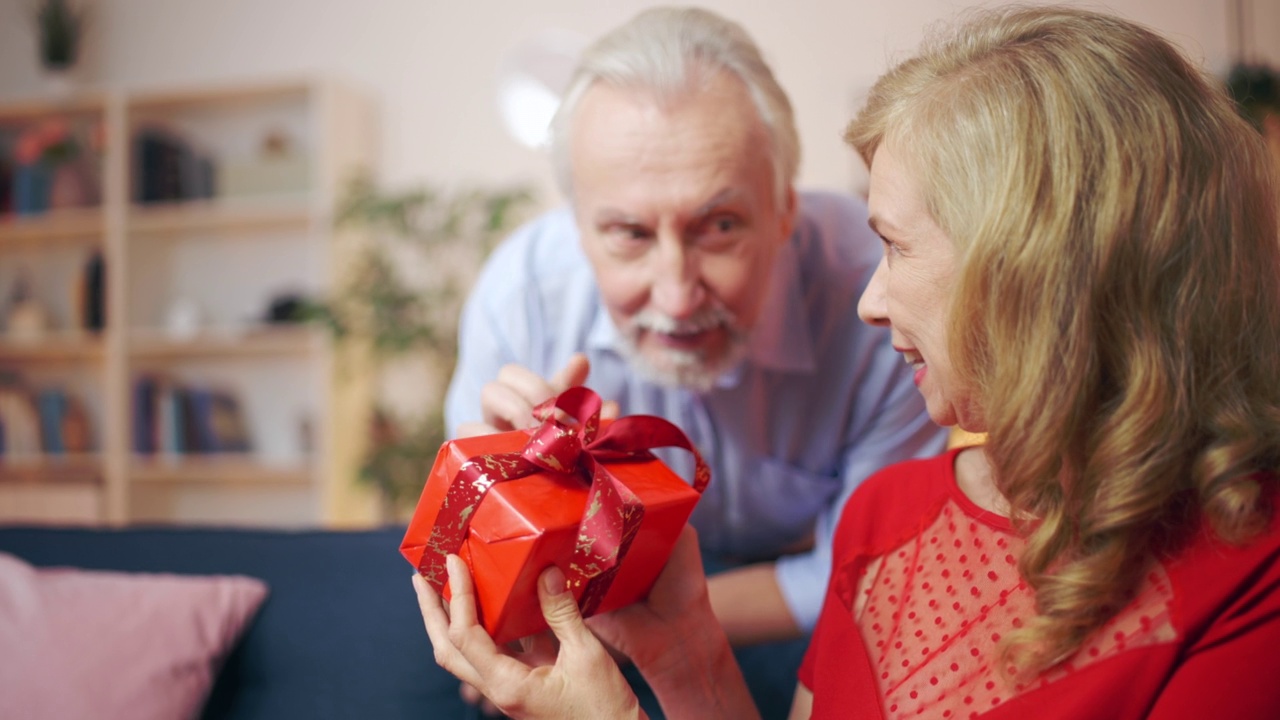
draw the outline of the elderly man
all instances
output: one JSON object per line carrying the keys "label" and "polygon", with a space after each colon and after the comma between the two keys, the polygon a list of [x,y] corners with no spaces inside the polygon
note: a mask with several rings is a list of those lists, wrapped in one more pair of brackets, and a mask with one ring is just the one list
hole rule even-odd
{"label": "elderly man", "polygon": [[[730,639],[738,645],[803,638],[816,621],[829,575],[831,532],[845,499],[868,474],[893,462],[942,450],[946,435],[931,423],[911,382],[915,371],[895,354],[886,331],[860,324],[854,308],[882,253],[861,202],[843,195],[795,192],[799,148],[789,101],[742,27],[700,9],[652,9],[600,39],[583,57],[554,124],[553,157],[571,207],[551,212],[516,232],[491,256],[463,312],[458,365],[445,406],[450,429],[461,435],[529,426],[532,406],[569,386],[585,383],[625,414],[659,414],[684,429],[712,466],[714,479],[691,518],[710,564],[726,568],[710,579],[713,606]],[[800,652],[769,652],[760,663],[743,662],[763,710],[790,702]],[[768,666],[783,680],[773,688],[754,678],[754,665]]]}

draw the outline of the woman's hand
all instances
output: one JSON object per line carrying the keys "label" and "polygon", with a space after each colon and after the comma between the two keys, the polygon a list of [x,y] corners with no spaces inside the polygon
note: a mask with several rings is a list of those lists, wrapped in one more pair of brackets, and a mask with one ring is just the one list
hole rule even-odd
{"label": "woman's hand", "polygon": [[545,664],[535,651],[527,662],[504,653],[477,622],[474,591],[470,573],[460,558],[451,554],[446,561],[452,596],[446,608],[440,597],[420,575],[415,574],[413,579],[426,629],[433,646],[437,663],[464,682],[471,684],[508,716],[515,718],[635,718],[643,716],[637,701],[608,652],[585,626],[573,595],[567,591],[563,572],[553,566],[543,572],[537,587],[543,613],[560,646],[552,664]]}

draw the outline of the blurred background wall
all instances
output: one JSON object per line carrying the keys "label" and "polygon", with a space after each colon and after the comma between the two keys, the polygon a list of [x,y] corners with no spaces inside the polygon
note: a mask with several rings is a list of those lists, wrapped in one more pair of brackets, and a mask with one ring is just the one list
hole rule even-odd
{"label": "blurred background wall", "polygon": [[[522,146],[507,132],[498,112],[497,86],[519,51],[555,32],[590,39],[655,3],[642,1],[533,0],[87,0],[93,16],[79,78],[83,85],[134,90],[319,75],[348,80],[369,94],[378,112],[379,179],[383,184],[532,182],[543,206],[559,201],[542,152]],[[802,185],[857,191],[865,179],[859,162],[840,142],[840,133],[870,82],[892,62],[913,50],[927,26],[975,3],[935,0],[852,1],[848,0],[706,0],[701,4],[740,21],[762,46],[795,103],[804,150]],[[1113,11],[1162,31],[1220,76],[1239,58],[1280,65],[1280,0],[1113,0],[1107,3],[1076,3]],[[42,89],[28,0],[0,0],[0,100],[39,96]]]}

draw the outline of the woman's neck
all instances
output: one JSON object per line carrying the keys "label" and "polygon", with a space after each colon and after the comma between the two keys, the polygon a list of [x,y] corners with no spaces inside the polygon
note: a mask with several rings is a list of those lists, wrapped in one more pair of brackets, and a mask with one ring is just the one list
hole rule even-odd
{"label": "woman's neck", "polygon": [[1000,493],[996,486],[991,468],[981,445],[964,449],[957,456],[955,462],[955,474],[958,487],[972,502],[982,509],[1004,517],[1009,517],[1009,503]]}

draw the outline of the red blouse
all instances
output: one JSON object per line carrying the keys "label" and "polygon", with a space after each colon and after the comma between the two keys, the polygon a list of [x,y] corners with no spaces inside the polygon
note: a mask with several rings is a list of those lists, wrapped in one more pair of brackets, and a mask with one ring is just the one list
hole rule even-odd
{"label": "red blouse", "polygon": [[994,664],[1001,635],[1034,615],[1034,596],[1017,575],[1016,558],[1023,544],[1006,519],[980,509],[959,490],[954,474],[955,450],[939,457],[895,465],[869,479],[850,500],[835,539],[834,571],[822,613],[799,678],[814,693],[813,718],[1209,718],[1280,718],[1280,569],[1280,521],[1274,518],[1270,530],[1241,549],[1205,535],[1175,557],[1150,568],[1133,602],[1096,632],[1069,661],[1029,683],[1012,685]]}

